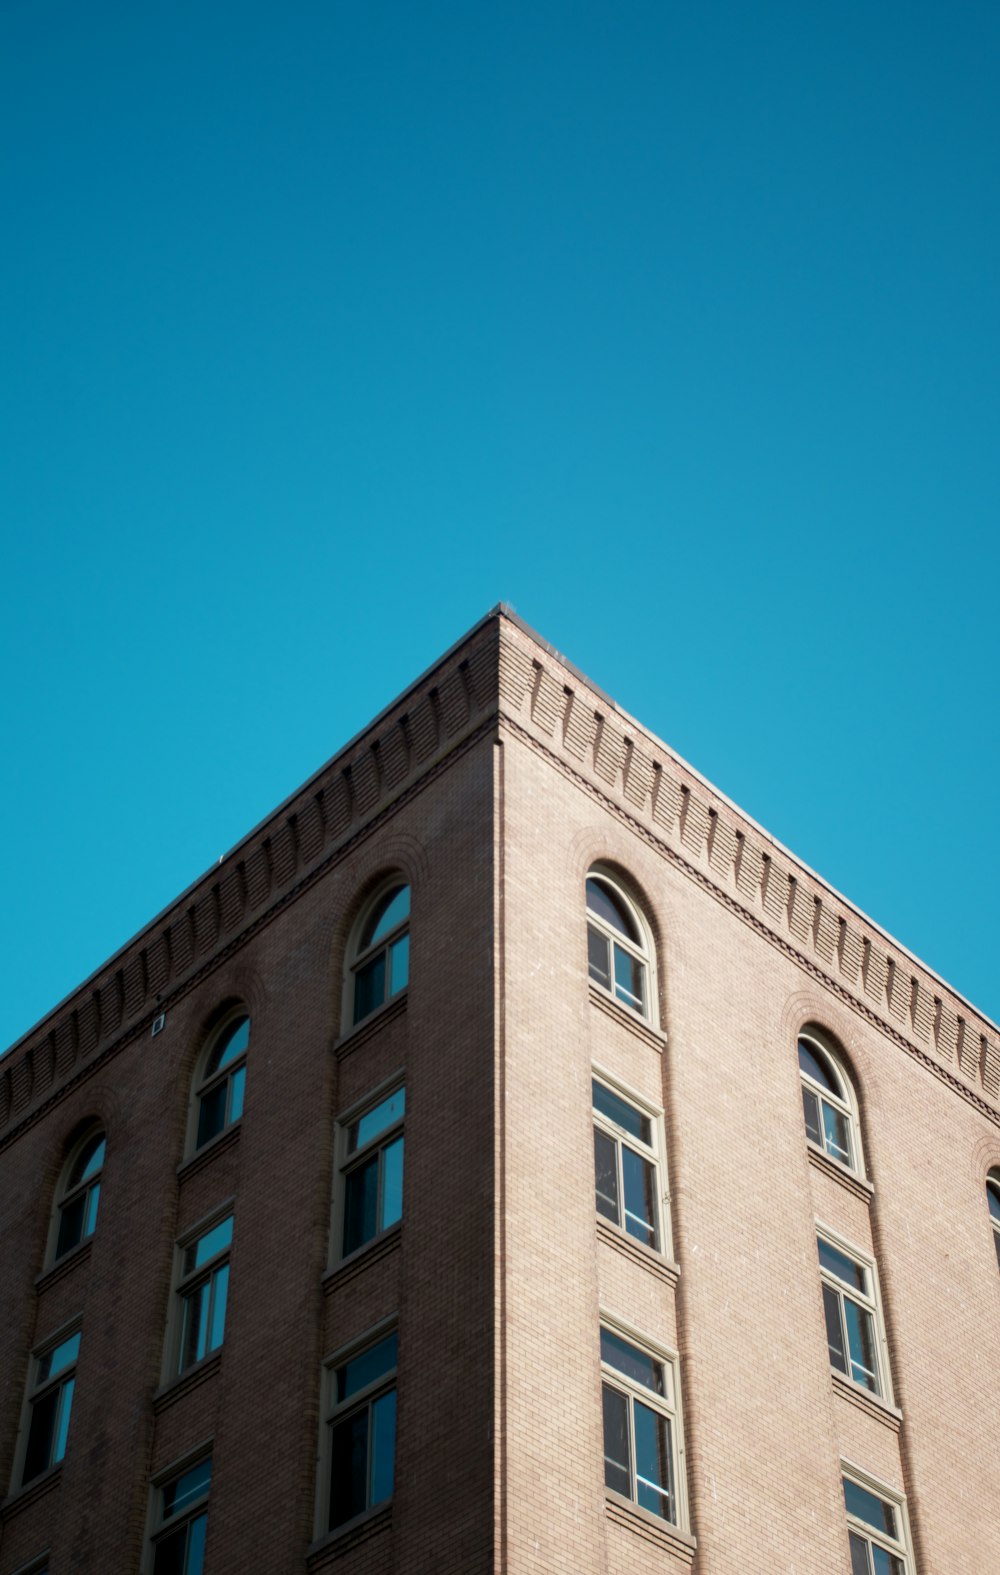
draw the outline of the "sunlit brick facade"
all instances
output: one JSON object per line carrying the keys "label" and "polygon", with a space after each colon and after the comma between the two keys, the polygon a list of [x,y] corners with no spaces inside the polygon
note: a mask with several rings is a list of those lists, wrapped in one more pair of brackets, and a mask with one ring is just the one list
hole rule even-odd
{"label": "sunlit brick facade", "polygon": [[341,1575],[470,1575],[500,1571],[584,1575],[861,1575],[995,1575],[999,1568],[1000,1188],[1000,1038],[996,1029],[501,608],[490,614],[341,753],[0,1062],[0,1575],[198,1575],[335,1570]]}

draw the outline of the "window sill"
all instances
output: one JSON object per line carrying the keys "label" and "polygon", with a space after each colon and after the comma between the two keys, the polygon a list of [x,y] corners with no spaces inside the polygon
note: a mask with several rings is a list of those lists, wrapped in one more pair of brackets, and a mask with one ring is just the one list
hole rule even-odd
{"label": "window sill", "polygon": [[93,1244],[93,1236],[72,1249],[50,1267],[37,1276],[34,1283],[36,1291],[40,1294],[90,1258]]}
{"label": "window sill", "polygon": [[903,1419],[903,1413],[888,1401],[863,1388],[831,1369],[834,1391],[850,1403],[874,1418],[895,1433],[899,1433]]}
{"label": "window sill", "polygon": [[15,1491],[0,1506],[0,1523],[5,1523],[44,1497],[60,1483],[62,1472],[62,1462],[59,1462],[26,1486]]}
{"label": "window sill", "polygon": [[602,1010],[615,1021],[626,1027],[654,1049],[661,1053],[666,1046],[666,1036],[652,1026],[649,1021],[619,1002],[591,981],[590,986],[590,997],[592,1004]]}
{"label": "window sill", "polygon": [[387,1024],[405,1013],[408,994],[408,990],[404,989],[399,994],[342,1034],[334,1046],[334,1053],[338,1059],[345,1058]]}
{"label": "window sill", "polygon": [[322,1278],[323,1293],[328,1295],[375,1263],[395,1252],[399,1247],[401,1236],[401,1222],[397,1222],[384,1232],[368,1241],[326,1272]]}
{"label": "window sill", "polygon": [[807,1140],[807,1153],[810,1164],[842,1185],[865,1203],[870,1203],[874,1192],[873,1184],[827,1154],[811,1140]]}
{"label": "window sill", "polygon": [[207,1143],[193,1155],[180,1163],[177,1167],[176,1173],[179,1181],[185,1181],[189,1176],[197,1173],[221,1152],[227,1150],[239,1142],[242,1126],[242,1116]]}
{"label": "window sill", "polygon": [[598,1216],[597,1221],[597,1236],[611,1248],[660,1278],[672,1288],[676,1286],[680,1272],[679,1265],[630,1236],[627,1232]]}
{"label": "window sill", "polygon": [[220,1368],[222,1352],[221,1348],[189,1368],[156,1391],[152,1399],[153,1413],[159,1415],[203,1383],[214,1377]]}
{"label": "window sill", "polygon": [[693,1562],[697,1546],[696,1540],[676,1526],[644,1509],[629,1499],[611,1490],[606,1489],[605,1511],[609,1519],[644,1538],[690,1566]]}
{"label": "window sill", "polygon": [[370,1509],[312,1543],[306,1554],[306,1563],[310,1572],[324,1569],[362,1543],[391,1528],[392,1506],[391,1501]]}

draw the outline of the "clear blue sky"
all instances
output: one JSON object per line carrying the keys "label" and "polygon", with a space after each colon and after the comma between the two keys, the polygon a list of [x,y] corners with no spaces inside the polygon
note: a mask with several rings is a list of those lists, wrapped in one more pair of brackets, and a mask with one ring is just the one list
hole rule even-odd
{"label": "clear blue sky", "polygon": [[1000,502],[1000,6],[887,0],[803,6],[799,0],[454,3],[8,0],[0,9],[0,332],[3,924],[0,1045],[27,1029],[274,806],[499,598],[827,878],[992,1015],[997,1016],[998,573]]}

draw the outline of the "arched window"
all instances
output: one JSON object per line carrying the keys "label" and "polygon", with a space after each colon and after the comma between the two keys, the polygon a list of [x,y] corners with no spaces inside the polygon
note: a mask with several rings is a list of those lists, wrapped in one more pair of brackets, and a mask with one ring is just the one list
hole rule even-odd
{"label": "arched window", "polygon": [[798,1041],[798,1055],[802,1086],[802,1098],[807,1138],[830,1157],[852,1170],[861,1171],[860,1148],[857,1121],[850,1084],[838,1066],[832,1052],[812,1034],[802,1034]]}
{"label": "arched window", "polygon": [[78,1144],[71,1155],[63,1174],[57,1203],[58,1221],[53,1258],[57,1261],[93,1235],[97,1220],[101,1186],[100,1180],[105,1158],[106,1140],[103,1130],[93,1128]]}
{"label": "arched window", "polygon": [[987,1199],[990,1216],[994,1234],[994,1241],[999,1267],[1000,1265],[1000,1170],[995,1170],[990,1173],[986,1183]]}
{"label": "arched window", "polygon": [[357,1024],[404,989],[408,982],[410,887],[397,880],[380,891],[367,910],[360,927],[352,965],[353,1008],[352,1023]]}
{"label": "arched window", "polygon": [[634,906],[611,878],[600,871],[592,870],[586,881],[586,891],[589,976],[596,984],[633,1010],[646,1017],[650,1016],[649,970],[648,964],[649,950],[642,923]]}
{"label": "arched window", "polygon": [[246,1062],[249,1044],[250,1018],[241,1011],[227,1017],[214,1032],[204,1053],[203,1068],[196,1090],[198,1111],[195,1150],[200,1149],[241,1117],[243,1108]]}

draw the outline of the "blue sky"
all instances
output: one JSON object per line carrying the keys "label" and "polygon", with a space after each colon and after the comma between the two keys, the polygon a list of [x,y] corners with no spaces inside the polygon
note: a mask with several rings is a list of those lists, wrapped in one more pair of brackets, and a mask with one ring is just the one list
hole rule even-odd
{"label": "blue sky", "polygon": [[603,3],[217,3],[9,0],[0,10],[0,397],[4,455],[0,476],[4,875],[0,1045],[26,1030],[237,840],[489,607],[501,598],[779,838],[996,1018],[998,564],[1000,11],[994,4]]}

